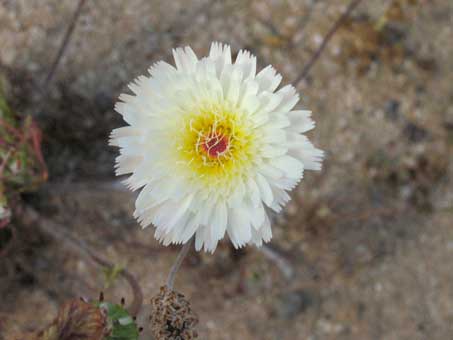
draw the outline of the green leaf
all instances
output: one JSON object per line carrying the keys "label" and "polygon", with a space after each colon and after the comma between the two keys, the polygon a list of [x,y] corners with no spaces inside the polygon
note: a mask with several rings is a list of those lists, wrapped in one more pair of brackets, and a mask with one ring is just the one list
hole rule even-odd
{"label": "green leaf", "polygon": [[99,307],[107,312],[107,317],[109,325],[110,330],[109,334],[106,338],[106,340],[137,340],[139,336],[139,332],[136,323],[123,306],[106,302],[101,302],[103,303],[99,303]]}

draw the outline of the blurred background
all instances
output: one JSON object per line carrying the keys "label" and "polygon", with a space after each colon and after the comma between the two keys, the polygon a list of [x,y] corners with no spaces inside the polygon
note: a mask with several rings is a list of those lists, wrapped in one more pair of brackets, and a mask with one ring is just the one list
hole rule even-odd
{"label": "blurred background", "polygon": [[[232,44],[233,54],[243,47],[258,56],[259,69],[270,63],[302,93],[300,107],[311,109],[318,127],[310,134],[316,145],[327,152],[322,173],[308,172],[283,214],[274,217],[274,238],[264,252],[251,246],[237,252],[225,241],[213,255],[191,253],[177,278],[176,289],[188,297],[199,316],[200,339],[453,339],[453,324],[453,3],[449,0],[408,0],[360,1],[337,29],[307,74],[304,70],[336,21],[347,9],[350,2],[339,0],[172,0],[86,1],[74,21],[78,0],[0,0],[0,142],[0,339],[11,340],[21,333],[40,329],[54,318],[60,305],[67,299],[81,296],[95,299],[101,290],[110,300],[131,299],[129,288],[62,242],[61,234],[69,233],[117,266],[124,267],[136,277],[147,303],[163,283],[179,248],[160,246],[153,238],[153,229],[141,230],[132,216],[134,196],[113,175],[113,164],[117,150],[106,145],[111,129],[124,124],[112,108],[119,94],[127,90],[125,85],[159,59],[172,63],[171,48],[190,45],[200,57],[207,53],[212,40]],[[72,21],[74,28],[56,68],[52,66]]]}

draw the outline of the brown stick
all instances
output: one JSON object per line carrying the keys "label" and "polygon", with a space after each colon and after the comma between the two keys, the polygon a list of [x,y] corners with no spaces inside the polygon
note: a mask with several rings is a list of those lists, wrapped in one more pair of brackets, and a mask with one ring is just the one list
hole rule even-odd
{"label": "brown stick", "polygon": [[332,26],[324,38],[321,44],[308,61],[303,68],[301,72],[295,80],[294,82],[294,86],[297,86],[300,82],[306,78],[309,72],[313,66],[319,58],[330,40],[339,28],[343,23],[344,21],[361,2],[363,0],[352,0],[343,14],[339,18]]}
{"label": "brown stick", "polygon": [[74,13],[67,29],[64,37],[60,46],[57,54],[47,75],[42,88],[43,95],[45,95],[47,91],[48,86],[53,78],[55,74],[57,68],[68,46],[75,28],[83,7],[86,0],[79,0],[78,5]]}
{"label": "brown stick", "polygon": [[288,260],[277,251],[269,246],[265,244],[258,248],[258,250],[262,253],[277,266],[277,268],[281,271],[285,278],[285,279],[289,280],[293,278],[295,273],[293,268]]}
{"label": "brown stick", "polygon": [[[64,243],[75,252],[79,255],[96,264],[109,269],[113,269],[115,267],[110,262],[102,258],[90,249],[90,247],[82,240],[76,238],[69,233],[66,228],[49,219],[43,217],[31,207],[25,207],[23,213],[26,223],[37,225],[43,231],[52,237]],[[122,269],[119,273],[128,283],[130,285],[133,295],[133,300],[128,309],[129,313],[132,315],[137,315],[141,308],[143,303],[143,294],[141,288],[133,275],[125,269]]]}

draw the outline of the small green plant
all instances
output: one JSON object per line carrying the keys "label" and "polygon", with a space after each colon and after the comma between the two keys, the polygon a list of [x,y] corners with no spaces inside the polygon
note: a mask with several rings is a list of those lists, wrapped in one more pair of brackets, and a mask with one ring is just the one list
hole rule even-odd
{"label": "small green plant", "polygon": [[[139,334],[139,330],[133,317],[129,315],[128,311],[124,308],[123,304],[116,304],[102,301],[88,302],[79,299],[75,299],[67,302],[60,308],[58,314],[53,322],[33,337],[33,340],[71,340],[75,339],[84,340],[138,340]],[[17,339],[22,340],[22,338]]]}
{"label": "small green plant", "polygon": [[107,335],[104,340],[137,340],[139,335],[139,331],[133,317],[129,315],[129,314],[122,304],[120,305],[107,302],[100,302],[98,305],[101,310],[105,311],[107,319]]}
{"label": "small green plant", "polygon": [[46,165],[41,150],[41,144],[42,136],[41,131],[36,123],[31,116],[22,116],[13,111],[8,104],[4,87],[4,82],[0,77],[0,229],[8,224],[11,214],[11,208],[17,202],[18,194],[21,192],[34,190],[41,184],[47,180],[48,175]]}

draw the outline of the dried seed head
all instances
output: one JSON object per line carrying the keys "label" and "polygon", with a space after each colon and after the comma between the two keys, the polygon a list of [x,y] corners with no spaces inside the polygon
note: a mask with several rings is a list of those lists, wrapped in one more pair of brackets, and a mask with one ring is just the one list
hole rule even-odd
{"label": "dried seed head", "polygon": [[188,340],[197,338],[198,335],[195,329],[198,322],[198,318],[194,312],[190,307],[190,303],[185,299],[184,295],[171,290],[165,286],[160,288],[160,293],[151,299],[151,315],[150,319],[151,323],[151,330],[154,337],[159,340]]}
{"label": "dried seed head", "polygon": [[107,321],[105,313],[97,307],[89,303],[84,302],[80,300],[71,300],[62,306],[59,311],[58,315],[54,322],[46,329],[38,334],[37,339],[42,340],[66,340],[81,339],[100,340],[104,338],[107,326]]}

